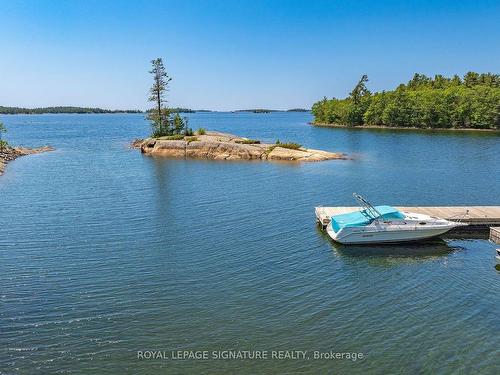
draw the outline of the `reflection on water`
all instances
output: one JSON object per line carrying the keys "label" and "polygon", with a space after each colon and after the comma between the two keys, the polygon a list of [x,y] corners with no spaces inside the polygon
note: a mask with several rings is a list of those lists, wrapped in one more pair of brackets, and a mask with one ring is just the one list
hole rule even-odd
{"label": "reflection on water", "polygon": [[438,238],[438,239],[416,242],[412,242],[393,244],[354,245],[344,245],[333,242],[332,245],[334,249],[339,255],[353,257],[408,257],[412,258],[429,257],[436,257],[448,255],[450,252],[461,249],[459,246],[453,247],[443,240]]}
{"label": "reflection on water", "polygon": [[450,254],[451,252],[461,250],[462,247],[440,238],[429,239],[424,241],[408,242],[388,244],[345,245],[334,241],[323,231],[317,226],[318,231],[325,240],[329,242],[335,254],[341,257],[352,258],[360,258],[371,264],[398,264],[402,262],[415,262],[429,260],[433,260]]}

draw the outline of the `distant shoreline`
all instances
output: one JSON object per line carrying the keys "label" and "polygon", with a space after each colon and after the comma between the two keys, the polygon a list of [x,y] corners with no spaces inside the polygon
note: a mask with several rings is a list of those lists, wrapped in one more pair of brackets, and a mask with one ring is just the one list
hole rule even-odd
{"label": "distant shoreline", "polygon": [[500,133],[500,129],[474,128],[430,128],[408,127],[396,127],[377,125],[360,125],[352,126],[335,124],[319,123],[310,122],[309,124],[313,126],[322,127],[338,128],[347,129],[355,129],[364,130],[368,129],[391,130],[419,130],[432,132],[433,131],[447,131],[456,132],[454,131],[463,132],[487,132]]}
{"label": "distant shoreline", "polygon": [[[147,114],[149,111],[135,110],[111,110],[99,108],[75,107],[53,107],[33,108],[11,107],[0,106],[0,115],[32,115],[55,114]],[[302,113],[311,112],[310,110],[297,108],[285,110],[261,109],[226,110],[208,110],[204,109],[196,110],[185,108],[170,108],[171,113],[255,113],[259,114],[264,113],[279,113],[300,112]]]}
{"label": "distant shoreline", "polygon": [[64,106],[43,107],[33,108],[16,107],[0,106],[0,115],[19,114],[37,115],[40,114],[105,114],[128,113],[144,113],[140,110],[112,110],[93,107]]}
{"label": "distant shoreline", "polygon": [[22,116],[45,115],[71,115],[69,114],[76,115],[106,115],[129,114],[143,114],[146,112],[56,112],[52,113],[48,112],[43,112],[45,113],[0,113],[1,116]]}

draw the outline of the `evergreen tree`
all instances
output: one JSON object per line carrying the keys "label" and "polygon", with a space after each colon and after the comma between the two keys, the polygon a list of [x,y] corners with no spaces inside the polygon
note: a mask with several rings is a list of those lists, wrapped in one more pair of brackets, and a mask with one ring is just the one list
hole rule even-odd
{"label": "evergreen tree", "polygon": [[364,74],[351,92],[349,96],[353,101],[355,105],[359,104],[363,96],[370,95],[370,91],[366,88],[366,82],[368,82],[368,75]]}
{"label": "evergreen tree", "polygon": [[155,103],[155,108],[149,112],[148,119],[152,122],[153,136],[156,137],[168,135],[172,135],[172,130],[170,126],[170,110],[163,105],[167,102],[165,97],[168,90],[168,86],[172,78],[168,76],[161,58],[158,58],[151,61],[152,67],[150,72],[153,76],[153,84],[150,90],[150,95],[148,100]]}
{"label": "evergreen tree", "polygon": [[370,97],[371,93],[366,86],[366,82],[368,82],[368,76],[364,74],[351,92],[348,99],[351,101],[347,103],[348,107],[347,112],[347,124],[355,126],[363,124],[363,116],[368,107],[370,101]]}
{"label": "evergreen tree", "polygon": [[181,134],[185,132],[185,130],[187,127],[187,118],[185,118],[181,117],[179,113],[176,113],[173,119],[172,124],[172,129],[173,133],[177,134]]}
{"label": "evergreen tree", "polygon": [[464,75],[464,79],[463,79],[465,86],[470,87],[471,87],[479,83],[479,74],[474,72],[468,72]]}

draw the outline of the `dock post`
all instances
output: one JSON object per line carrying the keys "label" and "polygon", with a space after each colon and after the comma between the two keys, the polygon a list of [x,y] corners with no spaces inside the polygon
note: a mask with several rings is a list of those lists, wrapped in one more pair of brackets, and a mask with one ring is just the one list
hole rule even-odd
{"label": "dock post", "polygon": [[490,227],[490,233],[489,240],[497,244],[500,244],[500,227]]}

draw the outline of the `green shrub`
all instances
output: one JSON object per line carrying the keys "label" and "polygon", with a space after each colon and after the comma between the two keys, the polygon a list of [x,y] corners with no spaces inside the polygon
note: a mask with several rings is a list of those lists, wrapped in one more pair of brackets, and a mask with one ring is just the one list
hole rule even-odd
{"label": "green shrub", "polygon": [[204,135],[206,134],[206,130],[204,128],[200,128],[197,130],[197,134],[200,135]]}
{"label": "green shrub", "polygon": [[9,146],[7,142],[8,141],[2,140],[2,133],[8,132],[6,128],[0,120],[0,150],[2,150],[8,147]]}
{"label": "green shrub", "polygon": [[283,148],[294,149],[299,149],[303,146],[302,145],[294,142],[289,142],[281,143],[279,139],[277,139],[275,144],[277,145],[274,147],[278,146]]}
{"label": "green shrub", "polygon": [[271,153],[274,149],[275,147],[276,149],[277,145],[273,145],[269,147],[268,148],[265,152],[267,154]]}
{"label": "green shrub", "polygon": [[289,143],[280,143],[276,145],[276,146],[289,149],[294,149],[296,150],[302,148],[302,145],[297,143],[291,142],[287,142]]}
{"label": "green shrub", "polygon": [[236,140],[235,143],[242,144],[258,144],[262,143],[258,140],[248,139],[245,139],[241,140]]}
{"label": "green shrub", "polygon": [[188,143],[196,141],[198,141],[198,138],[195,136],[189,136],[184,138]]}
{"label": "green shrub", "polygon": [[269,153],[273,151],[276,147],[280,147],[284,148],[297,150],[302,148],[302,145],[297,143],[292,142],[282,143],[278,140],[277,139],[276,144],[275,144],[271,146],[267,149],[266,153]]}

